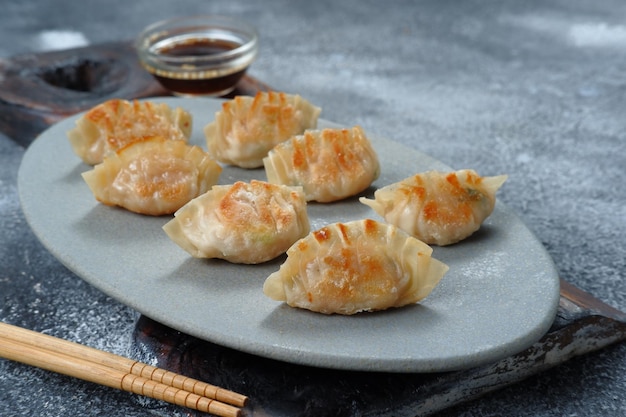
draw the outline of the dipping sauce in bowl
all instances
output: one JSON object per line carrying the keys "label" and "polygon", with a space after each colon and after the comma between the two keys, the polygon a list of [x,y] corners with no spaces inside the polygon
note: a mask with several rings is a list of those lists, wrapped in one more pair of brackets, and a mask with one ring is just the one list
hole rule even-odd
{"label": "dipping sauce in bowl", "polygon": [[258,35],[256,30],[247,23],[223,16],[197,16],[175,18],[152,24],[142,31],[136,41],[136,47],[141,64],[149,72],[167,89],[178,96],[219,96],[227,94],[232,91],[256,57],[258,50]]}

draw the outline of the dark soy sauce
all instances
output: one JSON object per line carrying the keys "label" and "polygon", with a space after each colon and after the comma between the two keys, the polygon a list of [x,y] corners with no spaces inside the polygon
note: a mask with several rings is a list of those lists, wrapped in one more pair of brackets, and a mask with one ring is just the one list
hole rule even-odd
{"label": "dark soy sauce", "polygon": [[241,44],[227,40],[207,38],[192,38],[183,42],[173,43],[162,48],[158,52],[163,55],[170,56],[200,56],[213,55],[229,51],[237,48],[241,46]]}
{"label": "dark soy sauce", "polygon": [[[185,71],[179,72],[172,71],[168,72],[161,71],[157,72],[153,69],[147,68],[152,74],[164,87],[173,92],[183,95],[214,95],[225,94],[230,91],[233,87],[245,73],[247,68],[227,68],[212,70]],[[159,54],[168,57],[194,56],[198,57],[218,54],[234,50],[242,45],[230,40],[197,37],[188,39],[182,42],[173,42],[165,45],[156,50]]]}

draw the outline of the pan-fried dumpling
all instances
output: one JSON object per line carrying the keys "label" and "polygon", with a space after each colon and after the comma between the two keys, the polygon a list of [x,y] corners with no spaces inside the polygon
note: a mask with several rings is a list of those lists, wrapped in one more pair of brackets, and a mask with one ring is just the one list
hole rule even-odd
{"label": "pan-fried dumpling", "polygon": [[496,192],[506,180],[507,176],[480,177],[474,170],[460,170],[455,172],[428,171],[405,179],[377,190],[373,200],[361,197],[360,201],[373,209],[388,222],[399,227],[408,233],[429,244],[448,245],[465,239],[477,230],[494,209]]}
{"label": "pan-fried dumpling", "polygon": [[82,176],[98,201],[104,204],[119,206],[133,212],[156,216],[174,213],[178,209],[195,197],[209,190],[217,181],[222,170],[221,166],[199,147],[189,145],[182,141],[169,140],[156,136],[132,143],[112,154],[105,157],[102,163],[98,164],[90,171],[84,172]]}
{"label": "pan-fried dumpling", "polygon": [[93,165],[100,163],[105,155],[115,151],[132,142],[151,136],[161,136],[168,139],[187,141],[191,134],[192,122],[192,117],[190,113],[180,108],[172,109],[166,104],[162,103],[158,104],[150,101],[130,101],[119,99],[111,99],[92,108],[76,121],[76,126],[68,132],[68,137],[73,150],[86,164]]}
{"label": "pan-fried dumpling", "polygon": [[275,146],[263,161],[268,181],[272,183],[291,185],[298,185],[303,187],[308,201],[329,202],[335,201],[355,195],[364,190],[379,176],[380,168],[378,158],[368,138],[358,125],[352,128],[312,130],[307,131]]}
{"label": "pan-fried dumpling", "polygon": [[204,131],[209,153],[216,159],[221,162],[245,168],[257,168],[263,165],[262,160],[275,145],[295,135],[303,133],[307,129],[315,128],[321,109],[313,105],[298,95],[290,95],[278,92],[258,92],[255,97],[239,96],[222,104],[222,110],[216,113],[214,121],[205,126]]}
{"label": "pan-fried dumpling", "polygon": [[199,258],[220,258],[234,263],[255,264],[271,260],[282,254],[296,241],[309,233],[309,221],[306,209],[306,201],[301,188],[276,185],[261,181],[253,180],[249,183],[239,181],[231,185],[216,185],[211,190],[191,201],[175,213],[175,218],[164,225],[163,229],[172,240],[192,255]]}
{"label": "pan-fried dumpling", "polygon": [[311,233],[306,237],[296,242],[287,252],[287,258],[278,271],[271,274],[264,283],[263,291],[269,297],[278,301],[285,301],[288,305],[322,313],[350,315],[365,311],[374,311],[416,303],[429,295],[448,269],[445,264],[431,257],[432,248],[402,231],[394,226],[368,219],[344,223],[334,223]]}

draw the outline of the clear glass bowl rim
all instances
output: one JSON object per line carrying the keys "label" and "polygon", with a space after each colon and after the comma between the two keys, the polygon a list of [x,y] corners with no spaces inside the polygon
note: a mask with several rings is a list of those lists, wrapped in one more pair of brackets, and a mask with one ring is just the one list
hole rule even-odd
{"label": "clear glass bowl rim", "polygon": [[[258,33],[255,27],[246,22],[231,17],[219,15],[197,15],[195,16],[183,16],[166,19],[153,23],[144,28],[136,38],[135,45],[139,56],[153,65],[172,65],[189,63],[210,65],[213,61],[224,63],[225,60],[239,58],[250,53],[250,62],[254,59],[258,46]],[[150,46],[154,44],[156,40],[166,39],[168,30],[178,30],[183,34],[185,28],[194,29],[206,29],[215,28],[241,35],[247,38],[246,42],[234,49],[205,56],[167,56],[150,51]],[[165,36],[156,36],[163,31]]]}

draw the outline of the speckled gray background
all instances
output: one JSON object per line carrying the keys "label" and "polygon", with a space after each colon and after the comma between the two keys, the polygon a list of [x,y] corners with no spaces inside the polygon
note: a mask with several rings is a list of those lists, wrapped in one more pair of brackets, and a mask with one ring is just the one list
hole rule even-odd
{"label": "speckled gray background", "polygon": [[[3,3],[0,18],[0,57],[91,43],[132,38],[142,26],[171,15],[215,13],[239,16],[258,26],[262,39],[260,56],[250,73],[278,89],[300,94],[323,107],[323,118],[345,124],[360,124],[368,131],[408,144],[456,168],[472,167],[484,175],[507,173],[510,178],[498,196],[515,211],[546,246],[563,278],[615,307],[626,311],[626,184],[626,2],[619,0],[483,1],[298,1],[272,0],[260,2],[224,1],[68,1],[25,0]],[[127,353],[137,313],[100,293],[63,268],[33,237],[20,211],[16,188],[16,174],[24,149],[0,133],[0,319],[118,353]],[[442,413],[446,416],[617,416],[626,414],[626,344],[621,344],[572,360],[565,365],[471,403]],[[0,415],[66,416],[71,414],[121,416],[175,415],[179,410],[0,359]]]}

